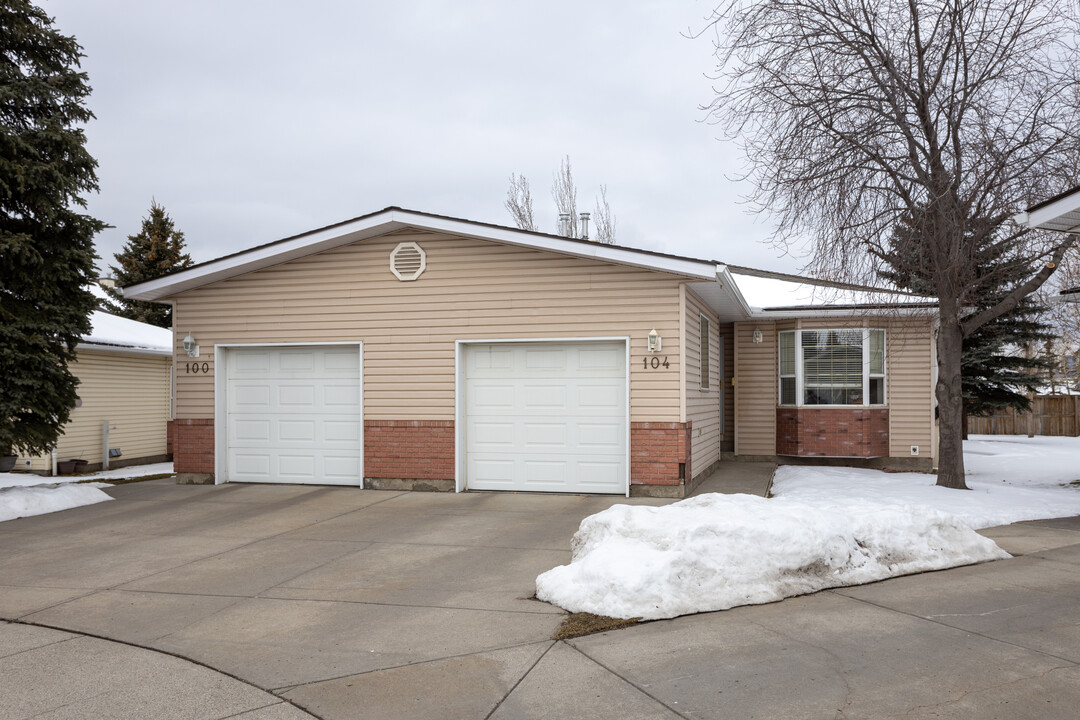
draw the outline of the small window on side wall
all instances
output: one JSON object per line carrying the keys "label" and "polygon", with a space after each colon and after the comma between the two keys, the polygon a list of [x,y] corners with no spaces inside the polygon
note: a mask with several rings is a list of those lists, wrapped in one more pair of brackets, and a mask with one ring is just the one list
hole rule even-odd
{"label": "small window on side wall", "polygon": [[795,331],[779,332],[780,405],[795,405],[797,396]]}
{"label": "small window on side wall", "polygon": [[710,322],[706,316],[700,314],[699,318],[700,324],[700,345],[701,349],[700,356],[700,389],[705,390],[710,389],[710,346],[711,342],[710,333]]}

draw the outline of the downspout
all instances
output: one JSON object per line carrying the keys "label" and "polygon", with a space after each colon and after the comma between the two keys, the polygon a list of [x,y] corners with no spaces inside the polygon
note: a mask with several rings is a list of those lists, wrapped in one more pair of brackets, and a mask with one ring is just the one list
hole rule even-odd
{"label": "downspout", "polygon": [[52,463],[51,473],[53,477],[57,476],[58,472],[58,453],[57,446],[54,442],[51,453],[51,465]]}

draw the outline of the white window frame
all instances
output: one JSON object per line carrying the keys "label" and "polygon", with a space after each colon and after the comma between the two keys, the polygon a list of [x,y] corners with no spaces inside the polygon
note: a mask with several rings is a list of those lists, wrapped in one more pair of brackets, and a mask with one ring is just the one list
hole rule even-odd
{"label": "white window frame", "polygon": [[[802,335],[804,329],[787,330],[778,332],[777,339],[777,406],[784,407],[839,408],[866,407],[888,407],[887,381],[888,367],[887,354],[885,350],[887,343],[886,331],[882,328],[868,328],[862,328],[862,404],[808,404],[804,402],[804,364],[802,348]],[[795,376],[796,382],[795,403],[782,404],[782,379],[791,375],[780,375],[780,336],[786,333],[793,333],[795,341]],[[870,334],[875,331],[882,332],[882,373],[870,373]],[[883,403],[870,403],[870,382],[872,378],[881,378]],[[845,330],[859,330],[859,328],[833,328],[805,328],[811,332],[825,332]]]}

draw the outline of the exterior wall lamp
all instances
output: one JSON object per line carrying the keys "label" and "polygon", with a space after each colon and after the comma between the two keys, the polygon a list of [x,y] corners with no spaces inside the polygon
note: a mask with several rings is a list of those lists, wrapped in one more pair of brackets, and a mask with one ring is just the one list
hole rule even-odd
{"label": "exterior wall lamp", "polygon": [[655,329],[650,331],[648,338],[648,351],[651,353],[659,352],[662,347],[662,339]]}
{"label": "exterior wall lamp", "polygon": [[753,343],[759,343],[763,342],[763,335],[761,330],[756,328],[753,332]]}
{"label": "exterior wall lamp", "polygon": [[189,357],[199,357],[199,345],[190,332],[187,335],[183,340],[183,347]]}

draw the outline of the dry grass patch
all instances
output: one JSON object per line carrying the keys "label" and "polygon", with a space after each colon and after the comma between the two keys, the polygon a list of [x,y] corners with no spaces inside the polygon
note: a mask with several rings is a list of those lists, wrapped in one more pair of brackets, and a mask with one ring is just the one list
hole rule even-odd
{"label": "dry grass patch", "polygon": [[552,637],[553,640],[563,640],[606,631],[629,627],[637,624],[642,618],[623,619],[583,612],[570,614],[563,622]]}

